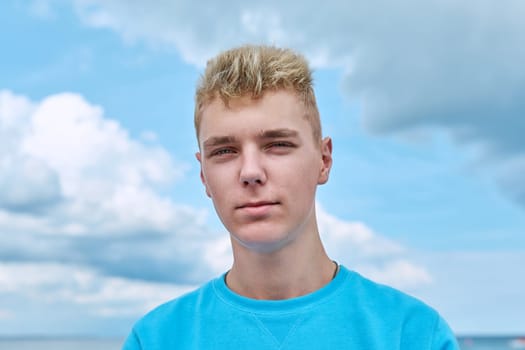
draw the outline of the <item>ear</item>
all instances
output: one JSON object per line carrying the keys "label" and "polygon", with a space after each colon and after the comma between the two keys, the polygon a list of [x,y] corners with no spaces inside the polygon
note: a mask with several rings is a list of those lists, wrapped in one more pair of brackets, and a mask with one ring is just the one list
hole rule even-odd
{"label": "ear", "polygon": [[205,188],[206,195],[211,198],[210,192],[209,192],[207,184],[202,168],[202,157],[200,152],[198,152],[195,154],[196,158],[200,164],[200,178]]}
{"label": "ear", "polygon": [[332,165],[332,141],[330,137],[325,137],[321,142],[321,166],[318,180],[318,184],[324,184],[328,181],[329,177],[329,173],[331,169]]}

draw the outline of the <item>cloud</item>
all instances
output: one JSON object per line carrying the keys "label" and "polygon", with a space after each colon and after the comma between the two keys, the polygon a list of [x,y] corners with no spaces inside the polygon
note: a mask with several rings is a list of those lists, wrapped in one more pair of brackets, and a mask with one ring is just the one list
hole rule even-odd
{"label": "cloud", "polygon": [[[131,279],[176,284],[196,284],[226,270],[231,263],[231,249],[227,233],[213,231],[206,226],[206,211],[177,203],[164,194],[184,175],[187,165],[176,161],[160,145],[131,138],[125,129],[115,121],[106,117],[102,108],[91,104],[78,94],[64,93],[48,96],[38,103],[8,91],[1,91],[0,96],[0,134],[9,138],[0,155],[0,260],[13,263],[66,264],[92,269],[103,275]],[[405,252],[399,245],[378,235],[362,223],[346,222],[332,216],[320,209],[320,225],[326,236],[326,243],[341,263],[373,265],[380,280],[391,280],[398,270],[384,264],[399,258]],[[413,284],[427,281],[414,274]]]}
{"label": "cloud", "polygon": [[28,123],[28,116],[33,112],[33,106],[29,100],[22,96],[17,96],[8,91],[0,91],[0,138],[2,142],[0,146],[0,208],[16,211],[37,211],[59,201],[61,194],[58,176],[45,162],[35,158],[17,153],[17,149],[25,131],[23,125]]}
{"label": "cloud", "polygon": [[363,223],[359,222],[352,222],[344,221],[327,213],[318,203],[317,206],[317,212],[320,231],[326,236],[322,237],[338,256],[351,256],[358,259],[390,256],[401,253],[404,249],[398,244],[386,238],[379,236]]}
{"label": "cloud", "polygon": [[[155,135],[148,135],[146,142],[132,138],[122,126],[106,116],[102,107],[91,104],[78,94],[64,93],[48,96],[37,102],[5,90],[0,92],[0,136],[2,140],[0,152],[0,311],[0,320],[8,321],[7,329],[13,332],[64,332],[41,322],[41,315],[53,310],[53,323],[70,322],[72,312],[78,320],[68,324],[68,332],[85,331],[104,321],[126,320],[118,327],[111,324],[111,329],[128,329],[131,319],[135,319],[159,303],[175,297],[228,269],[232,260],[229,238],[227,232],[217,232],[206,226],[206,211],[174,202],[167,194],[185,174],[188,165],[174,159],[167,151],[155,142]],[[408,258],[407,249],[381,236],[362,223],[342,221],[319,208],[319,223],[328,252],[339,262],[359,270],[369,277],[405,289],[419,288],[433,281],[426,269]],[[96,332],[104,332],[103,326],[98,326]],[[24,318],[35,320],[26,325]]]}
{"label": "cloud", "polygon": [[[134,315],[144,313],[160,303],[171,299],[194,288],[194,285],[174,285],[142,281],[134,281],[121,278],[104,276],[89,268],[52,263],[38,264],[25,263],[19,264],[12,264],[0,263],[0,295],[16,292],[19,297],[39,301],[46,304],[58,302],[75,304],[85,306],[85,311],[103,316],[128,315]],[[41,271],[46,271],[45,275]],[[111,310],[112,314],[107,314]]]}
{"label": "cloud", "polygon": [[408,291],[416,290],[428,284],[433,284],[434,281],[429,271],[425,268],[404,259],[398,258],[386,262],[382,265],[372,264],[361,264],[356,267],[357,271],[376,281]]}
{"label": "cloud", "polygon": [[[0,95],[2,135],[12,135],[1,155],[0,195],[0,259],[13,262],[57,263],[88,267],[108,276],[180,284],[197,283],[226,270],[231,262],[229,238],[226,233],[214,232],[206,226],[206,212],[174,202],[162,192],[184,175],[187,165],[176,162],[161,146],[134,139],[115,121],[106,117],[102,108],[91,104],[78,94],[65,93],[49,96],[36,103],[5,90]],[[362,223],[345,222],[332,216],[320,209],[320,225],[326,234],[326,243],[343,262],[384,263],[385,259],[397,258],[404,252],[400,246],[376,234]]]}
{"label": "cloud", "polygon": [[0,91],[0,138],[4,141],[0,152],[0,261],[60,262],[92,267],[105,274],[133,278],[188,283],[202,280],[215,272],[214,267],[206,263],[190,264],[191,257],[202,255],[219,235],[205,227],[207,212],[173,202],[166,194],[188,168],[186,164],[175,161],[167,151],[155,143],[143,143],[130,137],[125,129],[115,121],[106,117],[102,108],[91,104],[78,94],[66,93],[49,96],[36,103],[7,91]]}
{"label": "cloud", "polygon": [[407,249],[396,242],[382,236],[363,223],[345,221],[327,213],[318,203],[317,210],[318,222],[323,241],[329,255],[338,262],[350,267],[369,278],[381,283],[387,284],[405,290],[412,290],[432,283],[433,279],[429,271],[419,263],[406,259],[410,254]]}
{"label": "cloud", "polygon": [[[525,129],[525,73],[521,67],[525,57],[525,25],[522,19],[525,8],[524,1],[512,0],[499,5],[489,0],[459,2],[434,0],[423,2],[412,0],[397,2],[364,3],[356,1],[332,2],[321,6],[315,1],[263,2],[231,1],[219,4],[209,0],[201,3],[164,1],[147,4],[122,1],[76,0],[74,7],[80,19],[87,25],[98,28],[112,28],[128,42],[142,41],[152,45],[176,49],[187,62],[202,66],[207,59],[222,49],[248,42],[274,43],[293,47],[305,53],[316,67],[338,67],[345,72],[343,89],[348,98],[361,104],[363,125],[375,134],[393,134],[425,131],[430,136],[435,129],[445,130],[452,140],[467,151],[475,149],[475,159],[490,163],[494,168],[491,172],[496,173],[505,168],[500,160],[518,159],[522,168],[525,146],[522,135]],[[525,192],[523,182],[503,181],[502,186],[517,194]],[[514,196],[521,202],[522,195]],[[513,173],[502,177],[514,177]]]}
{"label": "cloud", "polygon": [[0,206],[9,210],[16,211],[24,211],[35,212],[46,207],[51,206],[58,202],[61,196],[59,180],[57,174],[44,163],[36,159],[27,157],[20,157],[17,159],[4,158],[3,164],[0,167]]}
{"label": "cloud", "polygon": [[94,334],[100,336],[122,337],[128,333],[134,321],[156,306],[195,288],[194,285],[182,284],[178,285],[129,279],[104,275],[89,267],[54,263],[0,263],[0,325],[3,334],[26,336],[43,334],[60,336],[69,335],[73,336]]}

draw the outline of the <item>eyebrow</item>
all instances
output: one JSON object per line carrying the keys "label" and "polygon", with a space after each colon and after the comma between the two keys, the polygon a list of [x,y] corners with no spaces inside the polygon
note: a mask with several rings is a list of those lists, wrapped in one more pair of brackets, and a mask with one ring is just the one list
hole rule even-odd
{"label": "eyebrow", "polygon": [[281,129],[273,129],[264,131],[263,129],[259,135],[259,137],[263,139],[280,138],[285,138],[296,137],[298,136],[298,132],[294,130],[285,128]]}
{"label": "eyebrow", "polygon": [[214,147],[226,144],[234,143],[236,140],[236,138],[232,136],[220,136],[216,137],[211,137],[204,141],[203,144],[203,148],[207,148]]}
{"label": "eyebrow", "polygon": [[[299,132],[291,129],[284,128],[280,129],[262,130],[257,136],[258,138],[263,139],[288,138],[297,137]],[[227,144],[231,144],[236,142],[238,140],[233,136],[213,136],[203,141],[203,148],[207,149]]]}

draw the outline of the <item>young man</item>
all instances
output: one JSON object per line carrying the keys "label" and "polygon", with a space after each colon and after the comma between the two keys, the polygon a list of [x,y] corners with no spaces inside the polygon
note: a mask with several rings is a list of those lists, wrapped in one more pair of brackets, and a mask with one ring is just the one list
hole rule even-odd
{"label": "young man", "polygon": [[234,258],[233,267],[222,276],[209,282],[197,290],[160,306],[145,316],[135,325],[124,346],[124,350],[183,349],[415,349],[458,349],[454,336],[438,313],[421,302],[391,288],[373,283],[331,260],[323,248],[316,221],[315,196],[317,186],[327,182],[332,162],[332,145],[330,137],[322,138],[320,120],[312,85],[311,72],[304,58],[289,50],[260,46],[245,46],[224,52],[209,62],[196,93],[195,122],[199,151],[196,156],[201,166],[201,177],[206,193],[210,197],[221,220],[230,234]]}

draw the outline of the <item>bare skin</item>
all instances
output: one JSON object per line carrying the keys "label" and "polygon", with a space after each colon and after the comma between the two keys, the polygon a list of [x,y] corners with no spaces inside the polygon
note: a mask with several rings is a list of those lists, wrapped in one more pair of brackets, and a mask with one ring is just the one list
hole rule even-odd
{"label": "bare skin", "polygon": [[227,107],[220,99],[216,99],[203,109],[199,137],[200,152],[196,154],[201,166],[201,178],[207,194],[211,199],[220,218],[231,236],[234,259],[234,263],[226,278],[229,288],[241,295],[256,299],[275,300],[292,298],[310,293],[324,286],[332,279],[336,266],[327,255],[321,242],[315,215],[315,195],[317,186],[327,182],[332,162],[332,148],[331,139],[315,140],[311,125],[304,116],[305,108],[295,94],[285,89],[274,92],[267,92],[261,99],[242,98],[231,101]]}

